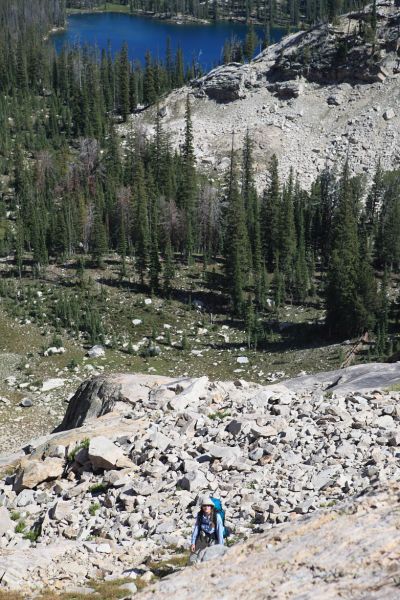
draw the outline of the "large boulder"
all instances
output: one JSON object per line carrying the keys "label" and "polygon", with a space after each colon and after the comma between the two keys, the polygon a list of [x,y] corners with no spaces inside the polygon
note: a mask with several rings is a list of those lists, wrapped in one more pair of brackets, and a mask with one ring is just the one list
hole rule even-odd
{"label": "large boulder", "polygon": [[214,100],[218,103],[228,103],[245,97],[247,88],[251,86],[252,78],[253,73],[249,66],[238,63],[232,63],[218,67],[193,84],[200,88],[202,94],[206,94],[210,99]]}
{"label": "large boulder", "polygon": [[101,375],[85,381],[80,386],[70,401],[62,423],[56,428],[55,432],[63,431],[82,426],[87,420],[100,417],[115,410],[122,412],[129,412],[135,405],[139,401],[147,400],[150,392],[153,387],[172,381],[170,378],[147,375],[125,374],[117,374],[109,376]]}
{"label": "large boulder", "polygon": [[105,469],[107,470],[132,466],[132,462],[125,456],[121,448],[117,446],[109,439],[103,436],[97,436],[90,440],[88,452],[89,459],[94,469]]}
{"label": "large boulder", "polygon": [[27,488],[32,489],[36,488],[36,486],[45,481],[56,479],[62,476],[64,469],[64,460],[59,458],[52,458],[48,457],[44,461],[28,459],[22,461],[16,475],[14,486],[14,490],[18,492]]}

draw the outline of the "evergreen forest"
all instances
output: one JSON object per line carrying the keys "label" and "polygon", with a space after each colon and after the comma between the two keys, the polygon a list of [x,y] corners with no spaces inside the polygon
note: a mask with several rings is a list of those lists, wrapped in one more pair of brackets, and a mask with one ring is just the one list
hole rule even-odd
{"label": "evergreen forest", "polygon": [[[175,298],[190,306],[196,289],[178,287],[178,281],[187,268],[195,268],[210,288],[205,309],[210,314],[218,310],[244,330],[248,348],[267,349],[270,327],[287,305],[298,307],[317,305],[326,310],[324,324],[318,324],[318,334],[327,342],[368,334],[373,341],[370,356],[382,358],[396,352],[400,304],[396,289],[400,265],[400,171],[384,172],[378,159],[374,176],[369,184],[362,176],[350,177],[347,161],[321,173],[309,190],[302,189],[294,172],[282,173],[275,155],[265,166],[267,185],[261,194],[255,187],[251,131],[241,141],[241,152],[231,152],[229,168],[216,180],[195,166],[190,94],[186,103],[184,144],[175,150],[163,128],[162,113],[157,104],[165,93],[196,75],[184,69],[183,55],[172,56],[167,46],[165,60],[159,63],[149,56],[143,69],[129,61],[126,45],[116,57],[87,48],[64,49],[58,56],[45,38],[50,28],[64,24],[65,6],[61,0],[18,0],[4,0],[0,6],[0,241],[1,272],[0,295],[14,308],[22,300],[33,304],[31,291],[33,283],[50,280],[56,266],[71,269],[77,274],[47,312],[31,307],[30,315],[41,323],[48,321],[55,331],[78,335],[82,331],[90,343],[103,341],[102,305],[93,301],[90,282],[85,276],[87,269],[101,274],[112,261],[116,268],[112,285],[128,290],[133,298],[138,291],[167,302]],[[156,105],[155,134],[150,140],[139,130],[132,129],[124,139],[117,128],[139,104]],[[183,333],[182,349],[188,344]]]}

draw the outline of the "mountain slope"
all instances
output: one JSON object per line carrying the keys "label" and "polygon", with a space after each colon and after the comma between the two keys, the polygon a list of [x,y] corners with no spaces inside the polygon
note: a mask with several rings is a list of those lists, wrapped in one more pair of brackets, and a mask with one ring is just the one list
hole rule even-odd
{"label": "mountain slope", "polygon": [[[249,65],[232,64],[219,67],[189,87],[174,92],[168,96],[162,106],[163,124],[170,133],[174,144],[179,145],[183,141],[185,100],[188,92],[192,99],[192,114],[195,149],[198,162],[213,174],[226,167],[234,131],[236,148],[240,148],[247,128],[255,142],[254,153],[258,184],[262,189],[269,157],[276,152],[282,173],[287,174],[291,165],[304,186],[308,186],[325,166],[341,165],[348,155],[351,173],[371,174],[379,156],[385,170],[399,165],[400,99],[399,37],[400,9],[389,2],[378,4],[377,41],[372,45],[366,33],[359,34],[361,22],[366,29],[367,13],[356,13],[342,17],[336,26],[322,25],[308,32],[298,32],[285,38],[262,53]],[[134,123],[140,124],[151,135],[156,110],[152,108],[132,117]]]}

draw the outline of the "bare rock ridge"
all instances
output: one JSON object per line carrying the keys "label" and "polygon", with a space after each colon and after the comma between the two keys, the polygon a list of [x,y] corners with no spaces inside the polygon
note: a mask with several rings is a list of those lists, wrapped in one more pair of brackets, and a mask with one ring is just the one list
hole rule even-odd
{"label": "bare rock ridge", "polygon": [[[212,561],[161,581],[154,589],[153,598],[237,598],[244,593],[251,598],[295,598],[336,598],[342,589],[345,598],[392,598],[394,566],[399,557],[398,537],[394,530],[400,478],[400,391],[384,389],[400,381],[400,363],[363,365],[268,386],[242,382],[210,382],[207,377],[174,379],[158,376],[123,374],[97,377],[82,385],[70,402],[71,406],[59,430],[33,442],[15,457],[1,457],[0,502],[0,589],[23,589],[28,595],[44,586],[70,589],[87,585],[92,578],[129,576],[151,582],[157,572],[156,561],[174,559],[174,548],[187,547],[199,496],[205,492],[222,498],[227,511],[227,525],[233,530],[235,545],[215,570]],[[207,550],[202,559],[208,561],[227,548]],[[374,594],[384,588],[387,597]],[[189,594],[190,583],[197,582]]]}
{"label": "bare rock ridge", "polygon": [[[269,158],[275,153],[279,161],[282,176],[287,177],[291,166],[306,189],[324,168],[340,166],[348,156],[351,174],[365,174],[368,178],[374,171],[379,156],[383,169],[394,169],[400,160],[400,39],[399,34],[400,8],[391,1],[378,1],[376,40],[372,40],[367,23],[370,8],[341,17],[335,25],[321,25],[308,31],[301,31],[287,36],[264,51],[249,64],[232,63],[218,67],[187,87],[174,91],[165,99],[160,113],[164,127],[170,134],[173,143],[179,148],[183,141],[185,104],[188,93],[192,100],[192,116],[195,152],[198,163],[213,176],[226,169],[234,130],[236,148],[241,148],[243,137],[248,129],[254,142],[255,175],[260,192],[266,183],[266,170]],[[150,137],[154,132],[154,107],[131,117]],[[126,134],[128,127],[121,125],[121,133]]]}
{"label": "bare rock ridge", "polygon": [[385,1],[378,12],[377,40],[366,41],[365,33],[367,14],[363,12],[351,13],[341,18],[337,25],[325,24],[287,36],[279,43],[268,48],[249,64],[232,63],[218,67],[203,77],[193,82],[193,87],[198,89],[197,96],[205,95],[219,102],[230,102],[246,96],[246,91],[266,86],[282,98],[296,97],[300,93],[295,85],[284,85],[290,80],[304,79],[309,82],[327,85],[342,83],[381,83],[389,76],[400,72],[399,43],[400,11]]}

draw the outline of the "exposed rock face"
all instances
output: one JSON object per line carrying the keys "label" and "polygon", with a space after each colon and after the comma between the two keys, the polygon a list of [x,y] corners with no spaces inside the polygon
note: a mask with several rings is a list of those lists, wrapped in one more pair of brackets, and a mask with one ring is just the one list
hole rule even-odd
{"label": "exposed rock face", "polygon": [[277,527],[265,534],[252,537],[251,541],[231,547],[224,556],[218,555],[218,563],[208,562],[216,546],[205,551],[204,563],[189,568],[143,591],[141,597],[145,600],[184,600],[189,597],[193,600],[240,600],[245,597],[254,600],[266,599],[285,600],[300,598],[304,600],[335,600],[339,598],[351,598],[355,600],[397,600],[399,595],[398,584],[398,567],[399,553],[397,516],[399,508],[400,493],[399,484],[384,489],[372,490],[368,495],[317,513],[293,523]]}
{"label": "exposed rock face", "polygon": [[135,375],[116,375],[111,377],[99,376],[83,382],[71,400],[62,423],[56,428],[56,432],[79,427],[88,419],[100,417],[116,409],[127,410],[133,407],[137,400],[147,397],[152,386],[157,383],[161,383],[168,378],[140,375],[136,376]]}
{"label": "exposed rock face", "polygon": [[[81,416],[77,404],[75,414],[82,426],[52,434],[30,444],[30,456],[23,456],[15,473],[0,481],[0,503],[3,507],[4,532],[0,536],[0,585],[6,588],[32,589],[59,581],[85,584],[100,573],[121,576],[125,568],[143,570],[143,561],[169,552],[171,547],[188,547],[199,498],[205,494],[222,498],[226,510],[227,526],[233,530],[235,539],[261,539],[261,553],[270,545],[261,563],[253,563],[255,572],[236,582],[229,567],[217,582],[225,592],[217,593],[212,581],[207,591],[215,597],[233,597],[237,590],[245,594],[259,569],[261,586],[251,587],[248,596],[261,599],[269,576],[273,598],[290,598],[298,577],[304,577],[304,590],[313,585],[318,598],[338,597],[319,576],[322,571],[330,576],[342,567],[337,538],[328,530],[321,529],[321,538],[330,541],[327,548],[309,551],[305,545],[312,539],[311,531],[301,539],[303,528],[309,527],[309,520],[297,525],[292,521],[369,491],[372,487],[400,480],[400,392],[378,391],[400,380],[400,363],[363,365],[265,387],[238,380],[234,382],[210,382],[206,377],[173,379],[140,375],[114,375],[91,380],[116,391],[106,399],[113,411],[89,420],[91,402],[99,403],[98,396],[87,396]],[[288,596],[279,595],[286,579],[282,564],[288,564],[306,559],[305,572],[294,563]],[[9,518],[17,510],[30,536],[16,532]],[[176,595],[174,579],[167,579],[154,593]],[[233,550],[232,561],[243,560],[247,574],[246,556],[251,547],[242,545],[243,551]],[[333,518],[326,512],[314,520],[316,531]],[[374,540],[378,552],[386,548],[386,530]],[[274,530],[284,522],[276,535],[287,543],[277,548]],[[192,597],[186,589],[189,579],[182,580],[182,597]],[[204,552],[206,564],[219,549]],[[344,554],[354,551],[346,536]],[[1,461],[9,473],[12,462]],[[317,570],[310,569],[313,560],[319,566]],[[361,573],[365,563],[360,554]],[[391,531],[391,543],[398,538]],[[284,535],[293,530],[293,539]],[[84,389],[99,390],[89,384]]]}
{"label": "exposed rock face", "polygon": [[199,89],[198,96],[205,95],[219,103],[225,103],[234,101],[246,97],[246,89],[251,87],[255,82],[255,73],[249,65],[242,65],[239,63],[232,63],[219,67],[213,70],[203,77],[193,83]]}

